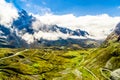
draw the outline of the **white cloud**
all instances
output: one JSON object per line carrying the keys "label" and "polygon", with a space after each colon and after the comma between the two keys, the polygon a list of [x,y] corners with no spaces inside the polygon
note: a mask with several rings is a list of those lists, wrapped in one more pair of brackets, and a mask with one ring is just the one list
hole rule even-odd
{"label": "white cloud", "polygon": [[77,17],[72,14],[61,15],[57,15],[47,14],[43,16],[35,15],[33,16],[36,16],[42,23],[49,24],[57,24],[59,26],[65,27],[69,28],[73,30],[77,29],[81,29],[87,31],[91,36],[89,37],[96,39],[104,39],[106,38],[109,33],[110,35],[111,30],[113,30],[118,22],[120,21],[120,17],[112,17],[106,14],[97,15],[93,16],[90,15],[82,16]]}
{"label": "white cloud", "polygon": [[18,16],[18,14],[16,8],[10,3],[6,3],[5,0],[0,0],[0,24],[4,25],[8,27],[12,24],[13,20],[17,18]]}
{"label": "white cloud", "polygon": [[73,38],[78,39],[76,38],[80,39],[84,39],[83,38],[85,39],[85,37],[79,36],[80,37],[76,36],[73,36],[69,34],[64,34],[60,32],[48,32],[38,31],[40,32],[35,32],[35,34],[33,35],[35,39],[40,40],[41,38],[47,40],[58,40],[60,38],[65,39],[69,38]]}
{"label": "white cloud", "polygon": [[28,45],[29,44],[34,42],[34,36],[32,34],[26,33],[22,36],[22,40],[23,38],[26,42],[27,40]]}
{"label": "white cloud", "polygon": [[40,40],[41,38],[47,40],[57,40],[62,37],[63,39],[67,39],[67,38],[71,36],[69,35],[68,35],[58,32],[49,32],[37,31],[39,32],[35,32],[34,34],[25,33],[25,34],[21,36],[22,38],[23,39],[29,44],[33,43],[35,40]]}
{"label": "white cloud", "polygon": [[38,31],[40,32],[36,32],[34,35],[35,39],[39,39],[38,40],[42,38],[48,40],[58,40],[61,36],[63,39],[67,39],[67,35],[64,34],[59,32],[46,32]]}
{"label": "white cloud", "polygon": [[43,27],[45,25],[39,21],[41,20],[37,20],[32,23],[32,27],[35,31],[39,31],[40,27]]}

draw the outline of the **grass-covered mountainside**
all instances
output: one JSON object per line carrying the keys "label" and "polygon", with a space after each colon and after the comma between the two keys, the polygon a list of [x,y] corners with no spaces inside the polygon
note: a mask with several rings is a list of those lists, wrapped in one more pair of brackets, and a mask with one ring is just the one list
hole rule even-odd
{"label": "grass-covered mountainside", "polygon": [[120,46],[119,42],[111,42],[111,43],[108,47],[100,48],[83,49],[79,50],[63,49],[54,49],[50,48],[38,49],[11,49],[1,48],[0,51],[0,80],[120,80],[120,56]]}
{"label": "grass-covered mountainside", "polygon": [[62,47],[53,46],[44,48],[42,47],[35,49],[30,49],[18,48],[14,49],[8,48],[0,48],[0,80],[120,80],[120,25],[118,24],[114,32],[109,35],[102,45],[98,48],[82,48],[77,45],[75,45],[72,47],[66,47],[62,46]]}
{"label": "grass-covered mountainside", "polygon": [[[56,4],[48,5],[49,1],[45,2],[41,0],[42,2],[35,0],[36,2],[32,0],[0,0],[0,80],[120,80],[120,22],[116,27],[114,31],[107,37],[105,41],[99,40],[106,36],[109,31],[105,29],[110,28],[108,29],[112,30],[112,25],[119,21],[119,17],[112,17],[106,14],[98,15],[79,16],[75,16],[74,13],[68,14],[65,12],[61,12],[67,14],[57,15],[53,9],[57,10],[57,7],[53,8],[51,7],[60,6]],[[68,9],[67,12],[75,10],[79,9],[79,3],[75,2],[75,5],[70,3],[71,4],[65,2],[66,6],[62,6]],[[39,13],[43,12],[43,15],[35,14],[30,12],[28,13],[24,10],[21,9],[26,7],[30,8],[29,12],[30,11],[35,8],[36,8],[33,12],[39,8],[38,11]],[[89,5],[85,4],[87,11],[87,7],[91,6],[91,10],[94,5],[97,7],[95,9],[100,6],[101,2],[96,2],[91,5],[90,3]],[[115,6],[103,3],[103,7],[107,7],[103,10],[111,9]],[[83,4],[80,9],[82,10],[85,8]],[[59,1],[57,3],[63,4],[65,3]],[[39,2],[41,6],[39,4],[33,5],[37,2]],[[22,7],[18,4],[22,3]],[[98,7],[96,4],[100,3]],[[27,4],[24,7],[24,3]],[[61,26],[65,24],[67,26]],[[106,26],[106,28],[102,28]],[[70,25],[67,24],[70,23]],[[69,9],[68,8],[73,8]],[[44,14],[45,11],[45,16]]]}

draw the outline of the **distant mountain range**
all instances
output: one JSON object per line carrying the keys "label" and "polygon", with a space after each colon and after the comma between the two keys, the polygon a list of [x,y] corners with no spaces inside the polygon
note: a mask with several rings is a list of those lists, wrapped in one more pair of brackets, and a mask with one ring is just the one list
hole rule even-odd
{"label": "distant mountain range", "polygon": [[12,24],[8,27],[0,24],[0,47],[8,47],[12,48],[21,47],[28,47],[26,48],[32,47],[32,48],[36,47],[45,46],[67,46],[69,47],[75,45],[75,44],[80,47],[94,47],[99,45],[99,41],[89,38],[90,34],[86,31],[79,29],[73,30],[63,27],[62,27],[55,25],[49,25],[41,23],[37,18],[33,16],[28,14],[25,10],[21,10],[23,11],[18,12],[19,16],[16,20],[14,20]]}

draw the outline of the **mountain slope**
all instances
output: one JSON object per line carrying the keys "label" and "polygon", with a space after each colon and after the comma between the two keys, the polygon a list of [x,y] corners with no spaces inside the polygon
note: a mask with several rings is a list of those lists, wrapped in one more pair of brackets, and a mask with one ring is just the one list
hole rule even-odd
{"label": "mountain slope", "polygon": [[[82,49],[76,50],[76,48],[68,49],[67,47],[67,49],[63,47],[59,48],[50,47],[37,49],[4,49],[0,49],[0,73],[0,79],[18,80],[20,79],[24,80],[28,79],[26,80],[53,80],[53,79],[57,80],[61,79],[59,80],[119,80],[120,78],[120,54],[120,42],[116,40],[120,37],[115,37],[111,39],[106,38],[108,39],[105,40],[110,43],[106,47],[106,43],[104,43],[105,46],[97,48]],[[113,35],[109,36],[108,37],[113,37]],[[114,34],[117,36],[120,34]],[[61,42],[62,44],[65,42]]]}
{"label": "mountain slope", "polygon": [[18,80],[20,79],[25,80],[25,79],[30,80],[53,80],[53,79],[57,80],[61,79],[59,80],[118,80],[120,79],[119,73],[120,63],[119,65],[120,57],[120,44],[118,43],[114,43],[114,44],[105,48],[101,48],[83,49],[79,50],[61,49],[62,50],[56,49],[47,48],[37,49],[4,49],[0,49],[0,72],[0,79]]}
{"label": "mountain slope", "polygon": [[120,40],[120,24],[119,22],[113,32],[109,35],[108,36],[106,40],[105,40],[103,44],[104,46],[108,46],[112,43],[119,42]]}
{"label": "mountain slope", "polygon": [[119,70],[120,68],[120,63],[119,65],[120,59],[120,44],[119,40],[120,32],[119,34],[120,30],[120,25],[118,24],[115,29],[107,38],[100,48],[96,49],[93,53],[92,51],[92,54],[86,57],[86,61],[82,64],[86,67],[93,73],[101,80],[119,80],[120,78],[120,74],[119,76],[120,72]]}
{"label": "mountain slope", "polygon": [[[33,16],[28,14],[25,10],[21,10],[23,11],[18,12],[19,17],[12,22],[11,26],[7,26],[1,25],[0,29],[1,33],[0,35],[1,37],[3,36],[7,39],[1,39],[0,44],[1,42],[1,47],[25,47],[30,48],[28,47],[33,47],[33,48],[41,46],[39,44],[47,46],[50,42],[51,47],[52,46],[71,46],[73,45],[69,45],[70,44],[77,44],[81,47],[86,47],[84,46],[89,47],[87,46],[91,47],[95,47],[99,45],[99,41],[93,39],[87,38],[91,35],[88,32],[80,29],[73,30],[63,27],[62,27],[55,25],[49,25],[41,23],[41,21],[37,19],[37,18]],[[61,43],[61,42],[65,42],[65,41],[67,42],[66,44]],[[56,44],[54,45],[53,42],[58,43],[58,45]],[[82,42],[85,45],[81,45]],[[67,45],[67,44],[68,43],[69,44]]]}

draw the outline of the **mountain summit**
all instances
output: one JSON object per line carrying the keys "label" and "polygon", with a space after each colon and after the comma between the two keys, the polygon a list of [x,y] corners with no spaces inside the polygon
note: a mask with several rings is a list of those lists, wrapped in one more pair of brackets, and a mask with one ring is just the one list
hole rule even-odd
{"label": "mountain summit", "polygon": [[57,24],[52,25],[52,24],[50,25],[42,23],[40,20],[33,16],[29,14],[24,10],[20,10],[22,11],[18,12],[18,17],[17,19],[13,19],[13,21],[10,26],[0,25],[0,38],[1,36],[0,42],[0,46],[3,47],[33,47],[39,47],[41,44],[45,46],[72,46],[74,44],[79,45],[81,47],[92,47],[96,46],[96,44],[98,45],[97,41],[89,38],[90,34],[87,31],[79,29],[73,30],[63,27],[56,25]]}

